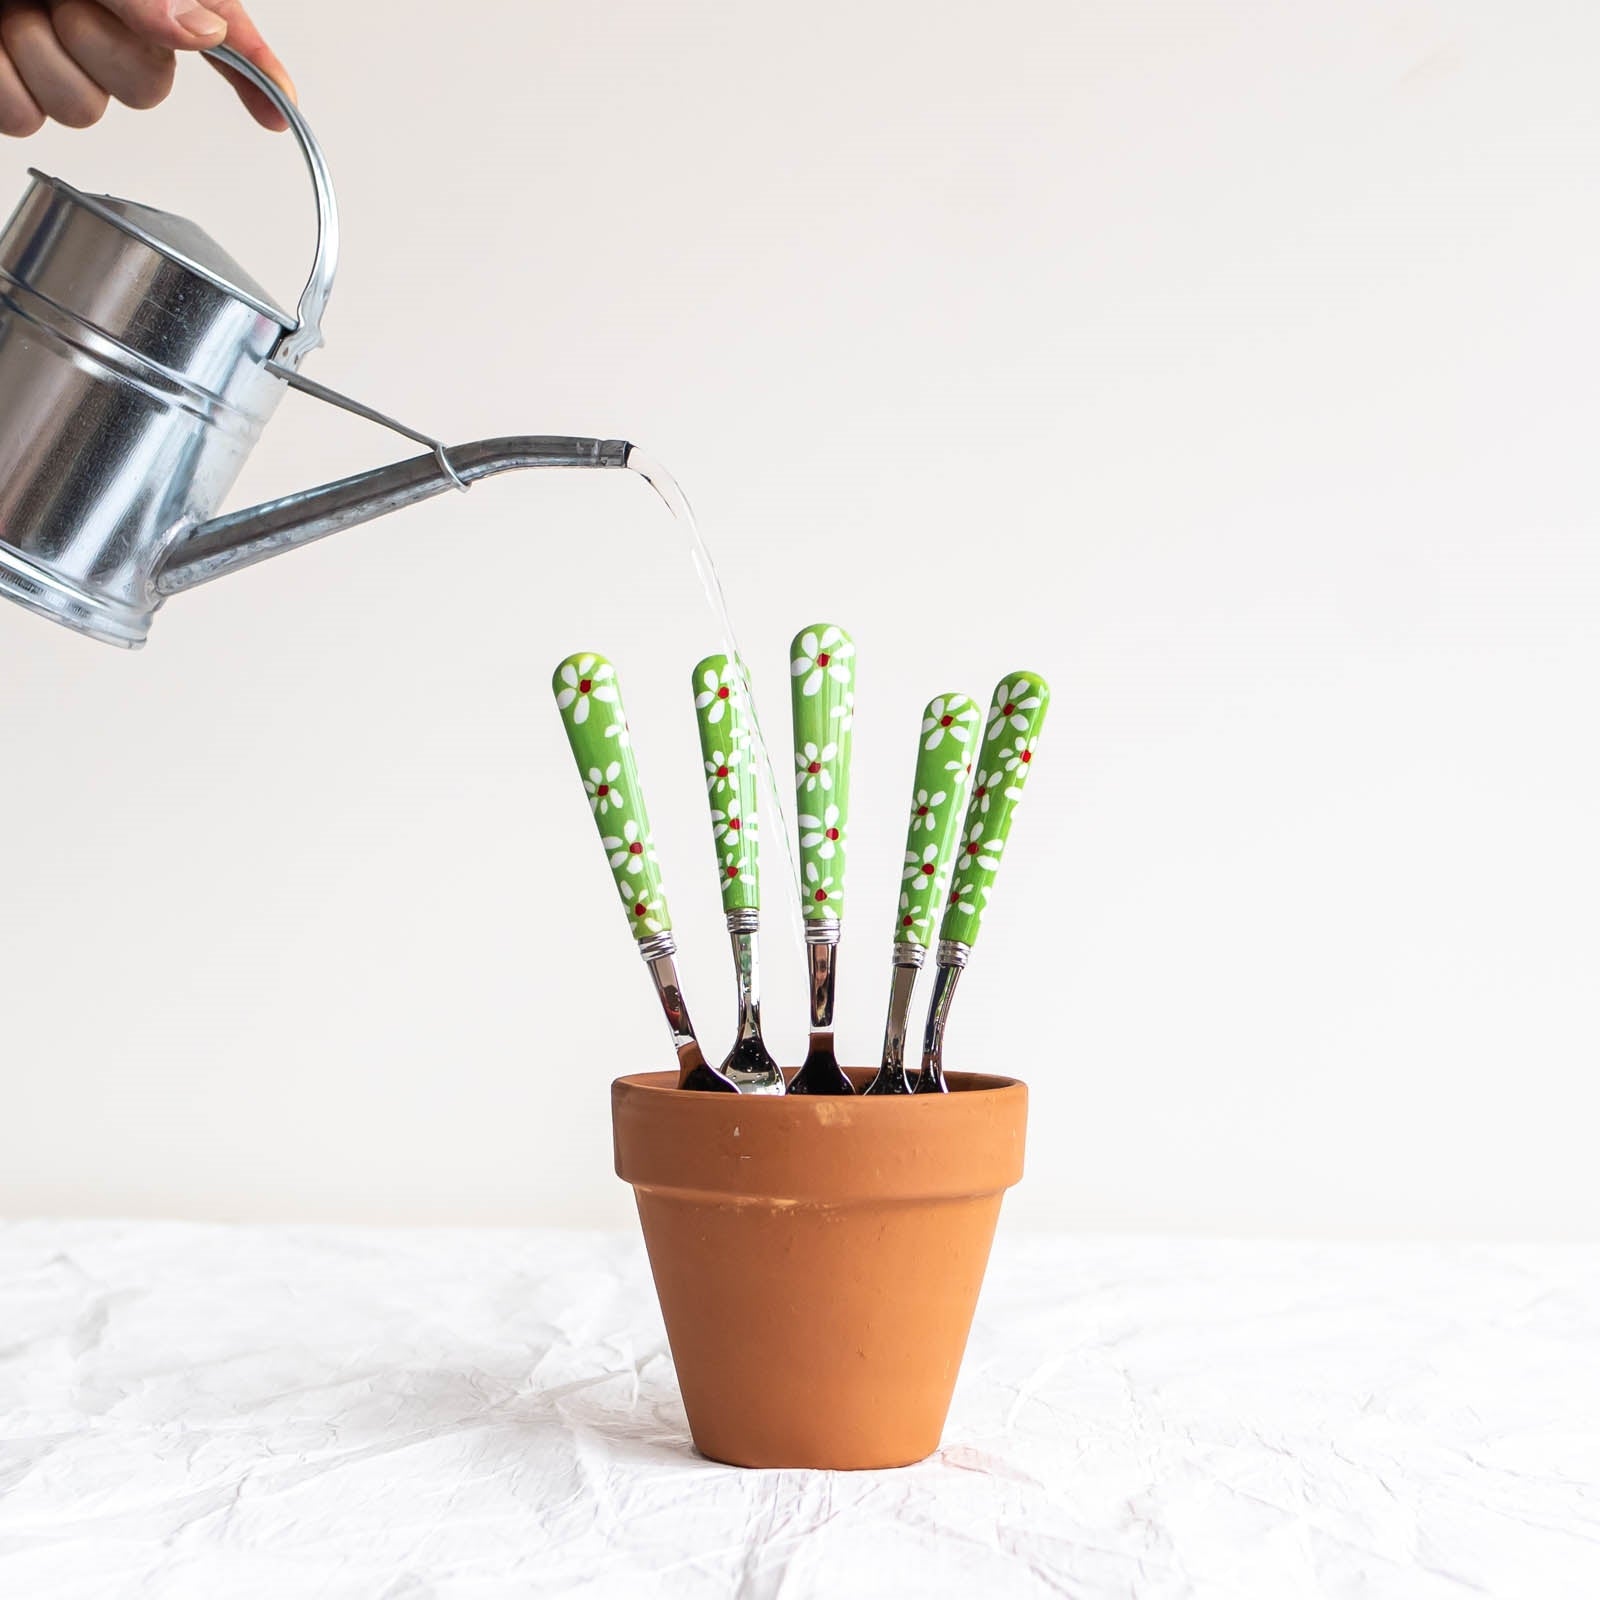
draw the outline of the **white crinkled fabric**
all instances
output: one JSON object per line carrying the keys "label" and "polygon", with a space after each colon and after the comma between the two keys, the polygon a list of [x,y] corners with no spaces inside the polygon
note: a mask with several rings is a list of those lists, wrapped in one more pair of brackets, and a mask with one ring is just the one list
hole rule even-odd
{"label": "white crinkled fabric", "polygon": [[940,1455],[912,1469],[857,1474],[737,1471],[693,1455],[639,1238],[627,1234],[32,1222],[0,1227],[0,1596],[16,1600],[454,1600],[510,1596],[737,1596],[744,1600],[1069,1596],[1392,1596],[1406,1600],[1600,1595],[1600,1259],[1583,1247],[1329,1246],[1001,1235]]}

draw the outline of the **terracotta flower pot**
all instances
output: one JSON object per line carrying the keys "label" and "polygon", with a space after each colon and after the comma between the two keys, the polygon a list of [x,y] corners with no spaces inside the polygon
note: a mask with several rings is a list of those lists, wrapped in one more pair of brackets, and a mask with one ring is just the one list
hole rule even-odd
{"label": "terracotta flower pot", "polygon": [[[716,1460],[752,1467],[870,1468],[909,1464],[937,1449],[1004,1193],[1022,1174],[1027,1097],[1024,1084],[1004,1078],[951,1072],[949,1096],[780,1099],[678,1092],[670,1072],[619,1078],[612,1087],[615,1170],[633,1188],[690,1427],[698,1450]],[[872,1074],[852,1069],[858,1088]]]}

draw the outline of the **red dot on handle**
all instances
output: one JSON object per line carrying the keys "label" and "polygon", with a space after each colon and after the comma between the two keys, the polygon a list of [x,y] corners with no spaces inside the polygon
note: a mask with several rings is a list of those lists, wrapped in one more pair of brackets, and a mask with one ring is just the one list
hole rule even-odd
{"label": "red dot on handle", "polygon": [[638,841],[634,841],[628,845],[628,853],[635,855],[642,855],[644,846]]}
{"label": "red dot on handle", "polygon": [[592,690],[592,680],[588,678],[583,678],[579,680],[578,689],[580,693],[587,694]]}
{"label": "red dot on handle", "polygon": [[916,810],[916,815],[920,817],[928,815],[929,807],[925,805],[919,805]]}
{"label": "red dot on handle", "polygon": [[648,908],[645,903],[635,903],[633,910],[635,917],[643,917],[646,913]]}
{"label": "red dot on handle", "polygon": [[717,699],[725,700],[729,698],[729,690],[727,686],[721,686],[717,691]]}
{"label": "red dot on handle", "polygon": [[813,761],[809,764],[806,770],[811,774],[818,774],[821,770],[821,763]]}
{"label": "red dot on handle", "polygon": [[824,902],[828,899],[827,893],[824,889],[818,888],[814,894],[814,900],[819,903]]}
{"label": "red dot on handle", "polygon": [[936,869],[934,863],[924,863],[921,868],[921,872],[925,876],[931,877],[935,875]]}
{"label": "red dot on handle", "polygon": [[830,655],[825,652],[817,654],[816,663],[819,668],[826,668],[830,660]]}
{"label": "red dot on handle", "polygon": [[739,869],[737,865],[730,865],[727,869],[727,878],[732,879],[738,878],[739,873]]}
{"label": "red dot on handle", "polygon": [[1009,717],[1013,715],[1016,709],[1014,702],[1008,702],[1004,706],[1002,712],[1002,716]]}
{"label": "red dot on handle", "polygon": [[1031,762],[1032,751],[1022,751],[1020,758],[1023,764],[1027,764]]}
{"label": "red dot on handle", "polygon": [[946,728],[952,725],[954,720],[953,715],[947,714],[940,719],[940,726]]}
{"label": "red dot on handle", "polygon": [[597,788],[597,797],[606,797],[610,792],[608,784],[601,783]]}
{"label": "red dot on handle", "polygon": [[741,826],[740,820],[737,816],[728,818],[728,827],[730,831],[739,831]]}
{"label": "red dot on handle", "polygon": [[825,838],[836,841],[840,836],[838,828],[830,828],[825,831]]}

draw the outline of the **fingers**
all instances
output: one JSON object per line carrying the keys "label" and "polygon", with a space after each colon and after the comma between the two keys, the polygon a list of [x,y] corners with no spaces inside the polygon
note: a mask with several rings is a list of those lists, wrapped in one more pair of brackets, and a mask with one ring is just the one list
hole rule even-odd
{"label": "fingers", "polygon": [[[240,0],[209,0],[211,9],[223,19],[227,26],[226,43],[277,83],[292,100],[297,99],[293,83],[282,63],[267,45]],[[226,69],[219,66],[218,70],[232,82],[241,99],[259,123],[275,131],[284,131],[289,124],[267,97]]]}
{"label": "fingers", "polygon": [[148,109],[163,102],[172,88],[175,66],[174,52],[135,36],[124,23],[94,0],[54,0],[51,17],[57,39],[86,74],[119,102],[137,109]]}
{"label": "fingers", "polygon": [[[240,0],[138,0],[98,0],[119,18],[134,35],[172,49],[204,49],[225,42],[274,80],[293,98],[294,88],[282,64],[266,44]],[[268,98],[251,85],[219,66],[257,122],[278,132],[286,129],[287,123]]]}
{"label": "fingers", "polygon": [[34,99],[2,44],[0,44],[0,133],[14,137],[27,137],[38,131],[44,125],[45,115]]}
{"label": "fingers", "polygon": [[209,7],[196,0],[100,0],[135,36],[170,49],[204,49],[223,43],[227,32],[227,24],[214,7]]}
{"label": "fingers", "polygon": [[[225,42],[294,97],[292,81],[239,0],[67,0],[0,0],[0,134],[25,136],[36,131],[48,117],[73,127],[87,127],[102,115],[110,95],[137,109],[157,105],[171,89],[175,51],[204,49]],[[287,121],[263,92],[221,67],[258,123],[275,130],[287,128]]]}
{"label": "fingers", "polygon": [[34,3],[8,3],[0,13],[0,45],[38,110],[47,117],[73,128],[89,127],[103,115],[108,101],[107,92],[86,73],[57,38],[48,12]]}

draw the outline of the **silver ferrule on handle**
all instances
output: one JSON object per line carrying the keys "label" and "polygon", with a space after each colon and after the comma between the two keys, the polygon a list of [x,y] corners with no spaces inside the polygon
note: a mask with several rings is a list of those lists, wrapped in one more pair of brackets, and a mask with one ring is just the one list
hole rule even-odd
{"label": "silver ferrule on handle", "polygon": [[671,932],[664,932],[639,941],[638,950],[650,973],[665,1017],[673,1038],[674,1049],[680,1051],[686,1046],[697,1046],[696,1035],[684,1000],[675,966],[676,942]]}
{"label": "silver ferrule on handle", "polygon": [[317,212],[317,239],[313,267],[298,304],[297,325],[276,348],[275,360],[293,369],[308,353],[322,345],[321,323],[337,271],[339,248],[339,215],[331,174],[320,146],[296,103],[275,81],[233,49],[223,44],[203,53],[247,81],[266,96],[287,121],[299,145],[314,188]]}

